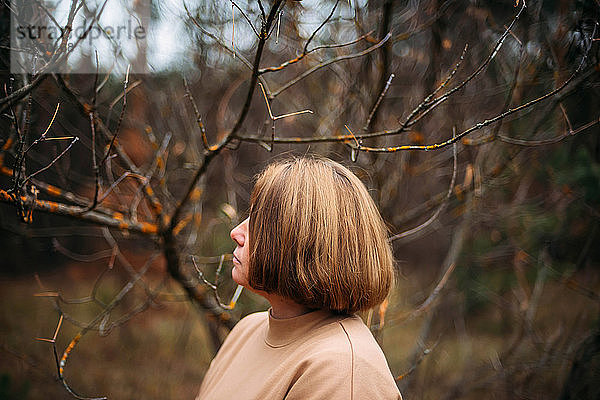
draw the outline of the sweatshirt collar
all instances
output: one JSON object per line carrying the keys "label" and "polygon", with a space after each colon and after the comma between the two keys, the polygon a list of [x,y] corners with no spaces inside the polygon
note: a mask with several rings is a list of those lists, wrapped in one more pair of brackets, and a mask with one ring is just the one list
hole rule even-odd
{"label": "sweatshirt collar", "polygon": [[293,342],[297,339],[307,334],[311,331],[329,322],[333,319],[338,319],[336,315],[327,310],[317,310],[295,317],[283,319],[277,319],[271,316],[271,309],[268,310],[268,326],[265,341],[268,346],[276,348],[285,346]]}

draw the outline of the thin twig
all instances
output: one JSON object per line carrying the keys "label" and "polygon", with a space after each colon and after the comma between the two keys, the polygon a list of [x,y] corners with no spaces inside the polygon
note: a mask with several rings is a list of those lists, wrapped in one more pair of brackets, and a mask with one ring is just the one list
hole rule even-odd
{"label": "thin twig", "polygon": [[49,164],[35,172],[31,174],[20,183],[20,187],[22,187],[33,178],[33,177],[46,170],[53,166],[62,156],[68,152],[71,148],[79,139],[78,137],[66,137],[64,138],[55,138],[58,139],[70,139],[72,140],[65,150],[64,150],[49,163]]}
{"label": "thin twig", "polygon": [[307,53],[308,47],[310,43],[314,38],[318,32],[320,30],[324,27],[331,18],[333,15],[339,3],[339,0],[336,0],[336,1],[330,13],[327,17],[311,35],[305,44],[304,48],[302,53],[305,54]]}
{"label": "thin twig", "polygon": [[396,381],[400,381],[406,378],[412,374],[425,358],[426,356],[430,354],[432,350],[436,347],[439,342],[439,338],[438,341],[435,342],[433,346],[426,348],[423,349],[419,356],[407,371],[399,375],[395,378]]}
{"label": "thin twig", "polygon": [[[448,190],[444,199],[436,210],[428,220],[416,227],[400,233],[396,234],[389,238],[390,241],[400,240],[413,235],[424,230],[436,220],[446,207],[450,199],[455,185],[457,174],[458,165],[457,164],[457,148],[456,141],[453,145],[453,171],[451,181]],[[455,135],[455,128],[452,129]]]}
{"label": "thin twig", "polygon": [[97,90],[98,74],[99,62],[98,55],[97,51],[95,52],[96,58],[96,71],[94,81],[92,102],[92,106],[89,114],[90,126],[91,130],[92,162],[92,166],[94,174],[95,186],[93,199],[92,203],[89,207],[88,211],[93,209],[97,206],[98,196],[100,189],[100,182],[99,175],[100,169],[97,162],[96,153],[96,108]]}
{"label": "thin twig", "polygon": [[[454,137],[445,141],[428,145],[405,145],[389,147],[379,147],[381,148],[363,146],[359,147],[361,151],[382,153],[411,150],[424,150],[422,151],[434,150],[445,147],[452,144],[471,133],[497,122],[510,115],[526,109],[555,95],[565,88],[578,74],[584,66],[588,53],[586,53],[576,71],[565,81],[557,88],[537,98],[513,108],[510,108],[506,111],[496,116],[478,123],[460,133]],[[524,143],[517,139],[510,139],[505,137],[500,139],[515,144],[519,144]],[[548,144],[546,141],[542,144]]]}
{"label": "thin twig", "polygon": [[[161,146],[157,150],[153,159],[152,163],[142,181],[142,184],[136,192],[134,199],[133,199],[129,210],[133,220],[137,220],[137,208],[142,198],[143,192],[148,191],[154,192],[155,191],[150,187],[151,179],[159,165],[165,165],[166,163],[165,159],[163,158],[166,152],[172,136],[170,132],[164,136]],[[154,208],[158,213],[157,217],[161,216],[162,206],[161,204],[159,209]]]}
{"label": "thin twig", "polygon": [[570,130],[563,134],[553,138],[541,140],[527,140],[512,138],[502,135],[498,135],[498,139],[506,143],[521,146],[543,146],[557,143],[563,140],[568,137],[573,136],[596,125],[600,123],[600,116],[598,119],[591,121],[584,125],[574,130],[568,129]]}
{"label": "thin twig", "polygon": [[242,291],[243,287],[244,286],[238,285],[229,303],[226,304],[222,302],[220,296],[218,292],[218,284],[220,275],[223,267],[223,263],[225,259],[225,253],[220,258],[218,266],[216,270],[215,279],[215,283],[212,283],[206,279],[203,273],[200,268],[199,268],[193,255],[190,257],[201,281],[205,284],[211,288],[218,303],[223,309],[229,310],[233,310]]}
{"label": "thin twig", "polygon": [[[352,139],[367,139],[385,136],[390,136],[399,134],[405,131],[407,125],[418,112],[422,110],[439,91],[444,88],[455,74],[464,59],[468,46],[466,45],[459,60],[444,81],[427,97],[410,113],[406,120],[404,125],[396,129],[388,129],[376,132],[351,135],[343,135],[312,137],[297,137],[285,138],[275,137],[273,140],[274,143],[312,143],[335,142],[341,142]],[[255,136],[237,136],[244,141],[261,143],[263,139]],[[270,98],[275,97],[272,94]],[[367,37],[365,35],[361,38]]]}
{"label": "thin twig", "polygon": [[[519,19],[526,7],[525,1],[523,3],[519,11],[497,41],[493,49],[486,59],[482,62],[476,70],[464,80],[456,86],[441,96],[427,103],[425,109],[417,120],[418,120],[444,102],[456,92],[464,87],[472,80],[480,74],[492,61],[499,51],[512,28]],[[404,125],[408,126],[412,125],[415,121],[408,125],[408,120]]]}
{"label": "thin twig", "polygon": [[202,163],[196,172],[182,199],[176,207],[169,224],[165,232],[170,234],[177,224],[183,207],[188,201],[201,176],[205,173],[207,167],[212,160],[231,140],[235,139],[238,131],[241,127],[249,111],[253,95],[258,79],[258,69],[267,38],[267,33],[276,16],[277,12],[284,0],[277,0],[272,7],[266,22],[262,29],[259,42],[257,47],[253,69],[249,87],[244,104],[237,120],[230,132],[217,144],[213,146],[206,152]]}
{"label": "thin twig", "polygon": [[59,360],[56,344],[56,339],[63,321],[63,314],[61,313],[55,332],[52,339],[37,338],[35,339],[47,342],[52,344],[53,351],[57,368],[58,378],[69,393],[78,400],[107,400],[107,397],[85,397],[78,394],[69,386],[64,377],[64,368],[67,358],[82,336],[82,334],[78,333],[69,344],[63,353],[62,357]]}
{"label": "thin twig", "polygon": [[388,33],[381,41],[374,45],[362,51],[355,53],[336,57],[323,62],[316,65],[299,75],[295,78],[291,80],[275,91],[271,94],[270,99],[277,97],[281,93],[308,76],[317,71],[329,65],[342,61],[364,56],[365,55],[377,49],[387,42],[391,38],[391,33]]}
{"label": "thin twig", "polygon": [[[138,168],[124,150],[120,143],[112,140],[115,136],[100,119],[96,119],[96,129],[102,133],[106,139],[112,142],[115,152],[126,165],[128,170],[137,174],[142,175],[142,171]],[[88,118],[88,107],[85,100],[80,97],[63,78],[60,74],[54,74],[54,78],[63,91],[72,99],[77,106],[81,114],[86,118]],[[155,193],[148,190],[144,192],[146,197],[157,214],[160,215],[162,210],[162,206]],[[129,85],[127,92],[135,85],[135,81],[133,85]],[[110,163],[106,163],[108,169],[110,169]],[[113,156],[109,156],[107,160],[108,161]]]}
{"label": "thin twig", "polygon": [[371,123],[371,121],[380,104],[388,90],[391,84],[392,79],[396,76],[392,73],[389,77],[384,87],[370,113],[364,126],[363,127],[363,131],[367,131],[367,130]]}
{"label": "thin twig", "polygon": [[[58,102],[55,111],[47,128],[46,129],[39,138],[33,141],[29,147],[25,150],[25,154],[33,147],[39,143],[44,141],[46,140],[50,140],[52,139],[47,139],[46,136],[52,126],[54,122],[60,107],[60,102]],[[51,140],[58,140],[63,139],[65,138],[54,138]]]}
{"label": "thin twig", "polygon": [[206,134],[206,130],[202,121],[202,117],[200,113],[190,89],[186,78],[184,76],[183,80],[186,93],[186,96],[189,100],[193,108],[196,117],[196,121],[199,128],[200,128],[202,141],[205,150],[208,150],[210,147]]}
{"label": "thin twig", "polygon": [[100,167],[105,164],[109,156],[114,145],[116,139],[118,135],[124,115],[126,109],[127,101],[127,88],[129,81],[130,65],[128,65],[126,76],[124,83],[123,94],[123,103],[121,111],[119,118],[117,122],[117,126],[115,132],[105,153],[99,165]]}
{"label": "thin twig", "polygon": [[[232,8],[234,7],[238,9],[251,27],[257,38],[260,38],[260,35],[242,8],[236,3],[232,0],[230,0],[232,4]],[[232,38],[232,48],[233,46],[233,36]],[[233,9],[232,11],[232,16],[233,14]]]}
{"label": "thin twig", "polygon": [[126,171],[114,182],[111,185],[99,198],[97,202],[100,205],[108,196],[125,178],[130,177],[136,178],[142,182],[142,186],[146,186],[148,182],[146,177],[132,172]]}
{"label": "thin twig", "polygon": [[269,72],[273,72],[278,71],[283,69],[289,65],[297,63],[309,54],[318,50],[336,48],[345,47],[350,45],[355,44],[364,39],[368,36],[374,32],[372,30],[366,34],[346,43],[336,44],[323,45],[315,47],[305,53],[303,53],[299,56],[285,62],[284,62],[278,66],[263,68],[259,70],[259,74],[263,74]]}

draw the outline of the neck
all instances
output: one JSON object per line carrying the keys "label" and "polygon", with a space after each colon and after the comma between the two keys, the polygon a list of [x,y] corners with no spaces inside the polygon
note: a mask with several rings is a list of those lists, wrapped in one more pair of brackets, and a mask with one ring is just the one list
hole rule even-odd
{"label": "neck", "polygon": [[267,299],[271,305],[271,317],[278,319],[284,319],[291,318],[305,314],[311,311],[311,309],[305,306],[298,304],[293,301],[277,295],[271,295],[267,297]]}

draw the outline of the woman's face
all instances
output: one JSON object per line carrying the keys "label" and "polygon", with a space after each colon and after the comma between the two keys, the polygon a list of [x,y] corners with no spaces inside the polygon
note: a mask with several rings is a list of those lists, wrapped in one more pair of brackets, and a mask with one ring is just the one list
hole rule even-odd
{"label": "woman's face", "polygon": [[233,229],[230,233],[230,236],[237,245],[237,246],[233,253],[233,262],[232,279],[238,284],[248,288],[249,254],[248,227],[249,219],[247,218]]}

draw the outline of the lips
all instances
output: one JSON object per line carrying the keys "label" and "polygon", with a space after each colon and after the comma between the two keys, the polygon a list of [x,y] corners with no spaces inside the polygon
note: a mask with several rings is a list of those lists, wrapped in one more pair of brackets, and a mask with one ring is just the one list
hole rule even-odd
{"label": "lips", "polygon": [[233,260],[232,258],[233,263],[236,263],[241,265],[241,263],[235,254],[234,252],[233,255]]}

